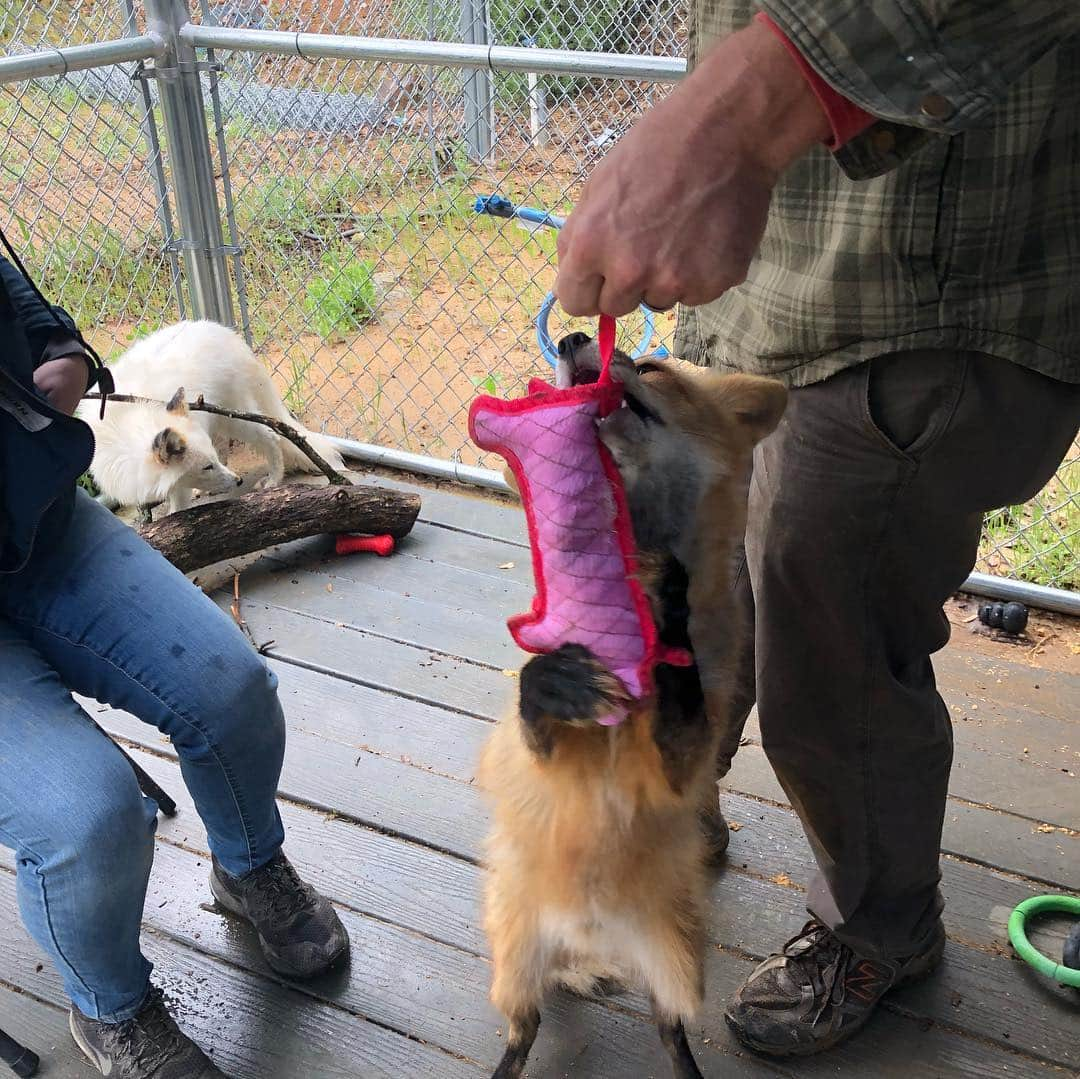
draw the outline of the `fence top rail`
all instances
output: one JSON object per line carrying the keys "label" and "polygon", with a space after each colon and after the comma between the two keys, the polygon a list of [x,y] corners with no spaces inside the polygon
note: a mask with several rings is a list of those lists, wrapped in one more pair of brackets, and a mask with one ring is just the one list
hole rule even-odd
{"label": "fence top rail", "polygon": [[640,54],[628,54],[398,39],[218,27],[188,23],[180,31],[180,37],[193,47],[267,53],[308,59],[329,58],[408,63],[439,67],[470,68],[618,79],[634,79],[662,83],[678,82],[686,74],[686,63],[682,59]]}
{"label": "fence top rail", "polygon": [[165,47],[162,37],[152,32],[143,35],[81,45],[47,49],[23,54],[0,57],[0,84],[17,82],[52,76],[62,76],[70,72],[134,61],[154,59],[163,54]]}

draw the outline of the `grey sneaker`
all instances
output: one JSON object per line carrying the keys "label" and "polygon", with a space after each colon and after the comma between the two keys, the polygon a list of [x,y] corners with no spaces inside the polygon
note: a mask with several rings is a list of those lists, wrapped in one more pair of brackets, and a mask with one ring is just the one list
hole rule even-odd
{"label": "grey sneaker", "polygon": [[301,879],[286,857],[280,853],[266,865],[240,878],[230,877],[214,860],[210,883],[215,900],[226,910],[247,920],[257,931],[265,960],[275,972],[294,979],[308,979],[326,972],[348,954],[350,945],[347,933],[331,904]]}
{"label": "grey sneaker", "polygon": [[885,992],[929,974],[941,960],[946,939],[941,923],[925,950],[905,960],[891,961],[860,958],[821,924],[812,920],[776,954],[761,963],[737,992],[724,1016],[740,1041],[757,1052],[773,1056],[809,1055],[825,1050],[850,1036],[865,1024]]}
{"label": "grey sneaker", "polygon": [[80,1050],[101,1073],[114,1079],[227,1079],[224,1075],[197,1046],[178,1027],[166,1009],[160,990],[152,986],[145,1004],[134,1018],[115,1025],[88,1018],[76,1008],[72,1008],[69,1021],[71,1033]]}

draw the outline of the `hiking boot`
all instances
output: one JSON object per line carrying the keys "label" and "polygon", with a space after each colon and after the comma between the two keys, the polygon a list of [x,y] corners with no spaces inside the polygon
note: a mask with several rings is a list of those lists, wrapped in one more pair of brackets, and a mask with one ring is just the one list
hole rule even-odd
{"label": "hiking boot", "polygon": [[735,995],[724,1016],[738,1038],[751,1049],[772,1056],[810,1055],[827,1049],[853,1034],[869,1019],[882,996],[890,990],[928,974],[941,962],[946,937],[940,922],[927,948],[911,958],[893,961],[861,958],[820,923],[812,920],[782,950],[759,964]]}
{"label": "hiking boot", "polygon": [[265,959],[275,972],[294,979],[308,979],[324,973],[345,957],[349,950],[349,939],[345,929],[330,903],[301,879],[285,856],[280,853],[266,865],[240,878],[229,876],[214,859],[210,883],[214,897],[224,909],[247,920],[256,929]]}
{"label": "hiking boot", "polygon": [[166,1009],[161,991],[152,986],[145,1003],[135,1018],[119,1023],[108,1023],[86,1017],[75,1007],[71,1009],[69,1024],[72,1035],[80,1050],[101,1073],[114,1079],[227,1079],[199,1047],[180,1030]]}

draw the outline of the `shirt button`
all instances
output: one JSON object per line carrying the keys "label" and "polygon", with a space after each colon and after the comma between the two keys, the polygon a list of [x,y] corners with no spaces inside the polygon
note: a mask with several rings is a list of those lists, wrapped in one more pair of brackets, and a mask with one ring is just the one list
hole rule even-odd
{"label": "shirt button", "polygon": [[942,121],[948,118],[954,111],[952,104],[942,95],[935,93],[929,93],[920,100],[920,110],[924,116],[934,120]]}

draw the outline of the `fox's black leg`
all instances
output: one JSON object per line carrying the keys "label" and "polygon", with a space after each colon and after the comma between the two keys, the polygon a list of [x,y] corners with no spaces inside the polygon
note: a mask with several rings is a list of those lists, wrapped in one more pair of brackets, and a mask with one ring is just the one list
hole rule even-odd
{"label": "fox's black leg", "polygon": [[540,1014],[538,1010],[534,1010],[521,1017],[511,1020],[507,1047],[501,1060],[491,1079],[520,1079],[530,1051],[536,1038],[540,1022]]}
{"label": "fox's black leg", "polygon": [[661,1040],[670,1057],[674,1079],[704,1079],[690,1049],[682,1019],[672,1017],[661,1014],[654,1002],[653,1011]]}

